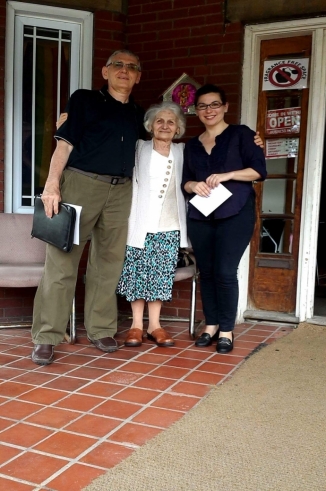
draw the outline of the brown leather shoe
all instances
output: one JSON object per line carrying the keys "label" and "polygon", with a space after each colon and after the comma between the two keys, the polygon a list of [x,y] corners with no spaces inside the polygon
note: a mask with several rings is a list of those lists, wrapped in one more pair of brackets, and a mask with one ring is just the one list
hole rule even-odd
{"label": "brown leather shoe", "polygon": [[128,332],[124,342],[125,346],[130,347],[136,347],[141,345],[142,343],[142,339],[143,333],[142,329],[135,328],[131,328]]}
{"label": "brown leather shoe", "polygon": [[54,346],[49,344],[35,344],[32,353],[31,358],[34,363],[41,365],[47,365],[51,364],[54,358]]}
{"label": "brown leather shoe", "polygon": [[87,335],[87,339],[97,348],[104,352],[113,352],[118,350],[119,349],[117,341],[112,337],[106,337],[99,339],[92,339],[88,336]]}
{"label": "brown leather shoe", "polygon": [[148,339],[153,341],[160,347],[165,347],[172,346],[174,345],[174,341],[163,328],[158,328],[156,329],[150,333],[147,332],[147,337]]}

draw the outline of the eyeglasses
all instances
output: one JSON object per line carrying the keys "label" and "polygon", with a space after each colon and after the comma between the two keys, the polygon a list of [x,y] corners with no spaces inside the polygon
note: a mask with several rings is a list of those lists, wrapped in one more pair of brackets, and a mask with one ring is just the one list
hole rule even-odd
{"label": "eyeglasses", "polygon": [[201,103],[196,106],[196,109],[200,111],[205,110],[209,107],[212,109],[217,109],[224,105],[222,102],[216,101],[211,102],[213,103],[207,104]]}
{"label": "eyeglasses", "polygon": [[139,72],[141,71],[141,67],[135,64],[131,63],[124,63],[120,61],[114,61],[109,63],[105,66],[109,66],[112,65],[115,69],[119,70],[123,68],[125,68],[129,71],[135,72],[139,71]]}

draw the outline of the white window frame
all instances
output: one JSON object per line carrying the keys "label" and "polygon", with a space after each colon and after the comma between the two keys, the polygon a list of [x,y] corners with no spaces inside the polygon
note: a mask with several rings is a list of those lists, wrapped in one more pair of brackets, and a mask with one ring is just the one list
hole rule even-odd
{"label": "white window frame", "polygon": [[[312,50],[310,68],[310,89],[308,113],[304,180],[303,187],[300,240],[299,249],[296,306],[295,314],[301,322],[313,317],[316,267],[317,245],[320,198],[326,111],[326,17],[248,26],[245,29],[244,56],[242,90],[242,106],[241,123],[246,124],[252,128],[256,127],[258,102],[259,82],[260,44],[262,40],[307,35],[312,35]],[[248,302],[249,258],[249,247],[240,262],[239,273],[239,301],[237,322],[241,322]]]}
{"label": "white window frame", "polygon": [[[15,18],[19,16],[29,17],[31,19],[54,20],[60,22],[74,23],[78,25],[80,30],[80,46],[78,87],[73,88],[85,88],[90,89],[92,82],[92,62],[93,40],[93,14],[89,12],[32,4],[23,3],[14,1],[7,1],[7,7],[5,65],[5,176],[5,188],[4,211],[8,213],[13,212],[13,179],[18,177],[14,173],[13,157],[14,111],[14,84],[15,78],[14,74]],[[20,207],[19,213],[32,213],[33,209],[30,207]]]}

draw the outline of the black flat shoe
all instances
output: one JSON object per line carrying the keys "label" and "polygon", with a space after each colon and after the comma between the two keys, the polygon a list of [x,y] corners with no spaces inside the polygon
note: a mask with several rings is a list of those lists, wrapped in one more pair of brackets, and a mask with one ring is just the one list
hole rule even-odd
{"label": "black flat shoe", "polygon": [[218,338],[216,349],[217,352],[221,354],[225,354],[233,350],[233,347],[234,335],[232,331],[232,340],[228,339],[230,338],[222,337]]}
{"label": "black flat shoe", "polygon": [[195,341],[195,346],[202,347],[206,347],[211,345],[213,341],[217,340],[218,336],[218,331],[212,336],[208,333],[202,333],[200,337]]}

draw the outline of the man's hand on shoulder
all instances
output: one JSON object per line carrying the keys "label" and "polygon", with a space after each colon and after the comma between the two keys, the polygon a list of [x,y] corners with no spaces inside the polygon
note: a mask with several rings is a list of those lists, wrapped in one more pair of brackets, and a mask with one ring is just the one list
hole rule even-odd
{"label": "man's hand on shoulder", "polygon": [[59,129],[62,124],[66,121],[68,117],[68,113],[66,112],[62,113],[61,113],[58,120],[56,122],[56,128]]}
{"label": "man's hand on shoulder", "polygon": [[263,149],[264,149],[264,143],[260,135],[259,131],[256,131],[256,133],[254,137],[254,141],[256,145]]}

